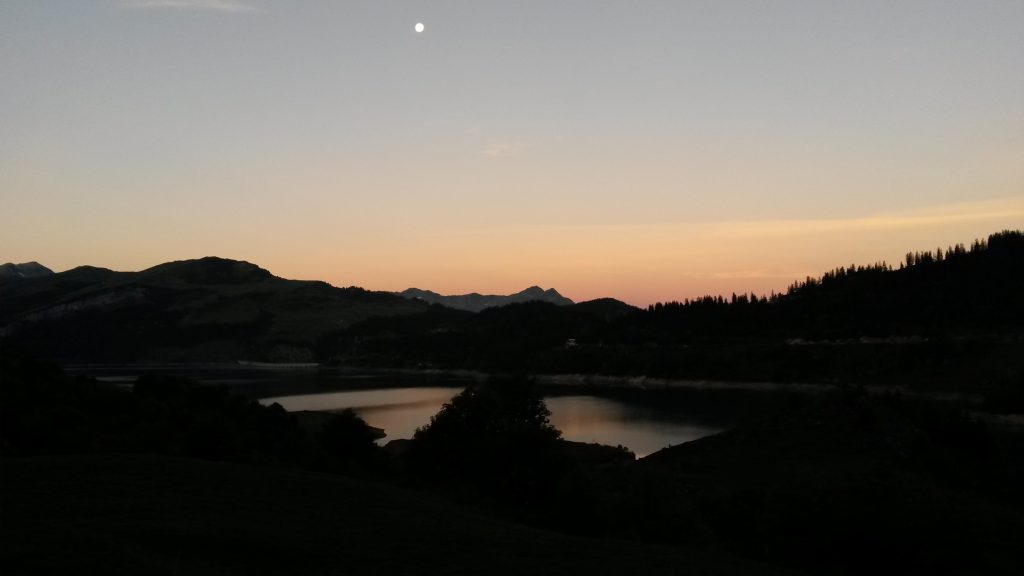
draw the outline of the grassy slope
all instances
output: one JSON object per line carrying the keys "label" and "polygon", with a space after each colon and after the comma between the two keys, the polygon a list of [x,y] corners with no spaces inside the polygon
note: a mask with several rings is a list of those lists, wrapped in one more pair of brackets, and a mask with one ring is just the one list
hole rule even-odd
{"label": "grassy slope", "polygon": [[586,540],[507,523],[415,493],[340,477],[290,470],[152,456],[104,455],[6,459],[3,463],[1,566],[4,574],[74,573],[137,574],[557,574],[766,574],[767,568],[712,557],[687,550],[612,541]]}

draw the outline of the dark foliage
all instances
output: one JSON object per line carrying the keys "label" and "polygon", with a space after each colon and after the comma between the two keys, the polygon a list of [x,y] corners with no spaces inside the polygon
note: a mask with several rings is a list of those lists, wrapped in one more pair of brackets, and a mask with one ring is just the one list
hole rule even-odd
{"label": "dark foliage", "polygon": [[416,431],[412,444],[410,456],[416,472],[432,482],[458,486],[460,490],[470,489],[512,504],[536,503],[537,499],[548,497],[564,468],[556,443],[561,433],[548,422],[549,413],[541,397],[530,381],[520,378],[493,378],[486,383],[471,385],[445,405],[431,420],[430,424]]}
{"label": "dark foliage", "polygon": [[365,421],[349,408],[340,412],[332,414],[322,427],[318,439],[320,446],[332,456],[346,462],[354,461],[363,464],[377,463],[382,455],[374,441],[384,436],[381,431],[367,425]]}
{"label": "dark foliage", "polygon": [[722,434],[663,450],[631,466],[572,475],[558,499],[560,514],[576,521],[570,529],[598,536],[615,536],[722,549],[770,564],[817,573],[846,574],[910,573],[951,574],[1014,574],[1020,567],[1020,558],[1007,554],[1024,544],[1024,524],[1019,513],[1024,505],[1017,487],[1024,478],[1024,443],[1019,435],[996,432],[953,407],[908,402],[897,395],[873,397],[854,389],[814,398],[796,398],[792,408],[756,423],[749,423]]}
{"label": "dark foliage", "polygon": [[[721,434],[662,451],[634,465],[587,467],[551,453],[547,459],[516,453],[516,444],[541,451],[549,440],[537,441],[535,432],[510,439],[523,429],[502,405],[537,406],[500,397],[503,391],[472,387],[443,409],[417,436],[413,451],[420,479],[441,480],[440,488],[457,499],[492,508],[525,521],[589,536],[623,538],[715,549],[792,569],[841,574],[910,573],[922,570],[932,574],[1014,574],[1021,562],[1009,552],[1024,544],[1024,525],[1019,518],[1024,502],[1016,487],[1024,480],[1024,442],[1019,435],[995,431],[954,406],[908,401],[898,394],[871,396],[855,387],[815,397],[792,397],[788,408]],[[530,427],[549,439],[543,412],[530,409]]]}
{"label": "dark foliage", "polygon": [[380,452],[374,441],[379,434],[354,414],[342,413],[328,420],[315,438],[310,438],[294,417],[277,404],[269,406],[229,393],[224,387],[197,384],[182,378],[148,375],[138,378],[131,391],[83,377],[69,377],[53,365],[0,355],[0,447],[4,456],[26,456],[38,454],[136,452],[262,463],[298,465],[354,471],[380,463]]}
{"label": "dark foliage", "polygon": [[[794,396],[780,413],[720,434],[659,452],[635,464],[581,465],[549,423],[547,409],[527,379],[495,379],[465,389],[417,433],[393,480],[439,492],[453,499],[530,523],[587,536],[621,538],[723,551],[769,564],[816,573],[857,574],[899,572],[1016,574],[1020,568],[1019,548],[1024,544],[1024,501],[1018,490],[1024,478],[1024,442],[1019,435],[995,431],[955,407],[911,402],[896,394],[871,396],[856,388],[819,396]],[[5,457],[45,454],[135,452],[304,467],[349,473],[375,468],[384,476],[391,470],[373,443],[376,434],[351,412],[333,415],[313,434],[304,433],[296,418],[275,405],[267,407],[228,394],[224,389],[173,378],[140,378],[131,391],[86,379],[68,377],[50,365],[3,357],[0,372],[0,443]]]}
{"label": "dark foliage", "polygon": [[1015,511],[1024,503],[1015,487],[1024,479],[1021,438],[1014,434],[997,433],[955,408],[907,402],[897,395],[870,397],[855,389],[824,397],[779,417],[658,453],[644,463],[656,479],[666,474],[687,486],[687,491],[666,501],[658,520],[647,515],[634,521],[648,529],[661,525],[662,534],[673,532],[691,538],[708,538],[746,556],[784,565],[834,573],[927,572],[932,574],[1013,573],[1019,561],[1006,561],[1005,552],[1024,543],[1024,527]]}

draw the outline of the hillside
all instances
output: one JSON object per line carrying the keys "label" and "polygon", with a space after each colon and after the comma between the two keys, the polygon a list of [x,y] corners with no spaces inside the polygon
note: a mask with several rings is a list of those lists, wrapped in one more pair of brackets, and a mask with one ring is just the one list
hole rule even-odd
{"label": "hillside", "polygon": [[488,309],[476,315],[435,312],[399,318],[373,318],[324,339],[319,355],[342,362],[400,366],[429,366],[555,374],[566,373],[638,375],[691,379],[887,384],[973,391],[1005,390],[1018,395],[1024,371],[1024,233],[1006,231],[974,243],[969,249],[961,245],[934,252],[912,253],[897,267],[882,263],[842,267],[795,284],[784,294],[711,296],[678,302],[659,303],[642,310],[609,300],[562,306],[533,302]]}
{"label": "hillside", "polygon": [[642,493],[662,484],[687,487],[662,494],[657,514],[643,519],[645,529],[656,525],[666,533],[715,534],[737,553],[813,573],[850,574],[1019,574],[1024,533],[1020,484],[1024,476],[1022,435],[998,431],[951,407],[908,401],[895,394],[872,397],[850,390],[792,403],[788,409],[709,437],[667,448],[638,461],[637,473],[623,489]]}
{"label": "hillside", "polygon": [[54,273],[51,270],[35,261],[21,264],[7,263],[0,265],[0,282],[10,281],[49,275]]}
{"label": "hillside", "polygon": [[386,293],[353,288],[337,288],[323,282],[284,280],[253,264],[211,257],[163,264],[138,272],[117,272],[101,268],[81,267],[60,273],[0,282],[0,333],[5,345],[25,349],[46,357],[82,361],[192,361],[253,359],[275,361],[313,361],[312,349],[322,335],[372,316],[413,313],[425,310],[428,305]]}
{"label": "hillside", "polygon": [[[267,406],[221,387],[164,375],[146,375],[128,387],[67,375],[56,366],[0,353],[0,540],[0,573],[13,574],[484,574],[632,574],[638,564],[651,574],[762,574],[775,570],[712,552],[622,541],[609,534],[599,540],[512,523],[522,514],[500,514],[462,490],[462,499],[447,499],[420,470],[421,461],[410,461],[376,446],[377,432],[353,413],[289,414],[278,404]],[[544,469],[553,474],[602,468],[612,453],[618,466],[635,463],[616,449],[550,440],[555,458]],[[514,469],[517,451],[491,451],[504,476]],[[572,517],[546,523],[553,527],[573,524]],[[550,514],[550,509],[532,498],[528,503]],[[515,482],[516,492],[537,490]]]}
{"label": "hillside", "polygon": [[413,368],[431,367],[556,374],[648,375],[666,378],[883,384],[1016,394],[1024,373],[1024,232],[1007,230],[966,246],[912,253],[898,267],[884,263],[845,266],[796,283],[785,294],[714,296],[657,304],[641,310],[612,299],[557,304],[533,299],[558,292],[533,288],[512,296],[525,300],[472,312],[388,293],[333,287],[323,282],[284,280],[253,264],[215,258],[168,263],[133,274],[85,266],[57,274],[0,280],[0,335],[3,345],[26,349],[51,358],[84,361],[192,361],[248,359],[287,362],[319,362]]}
{"label": "hillside", "polygon": [[961,407],[851,389],[783,399],[776,407],[744,419],[723,433],[664,449],[638,461],[616,448],[561,442],[547,419],[547,409],[527,378],[495,378],[469,387],[438,412],[428,428],[394,450],[377,447],[373,430],[353,413],[322,414],[316,421],[233,394],[226,388],[165,375],[143,375],[129,388],[66,374],[54,365],[0,355],[0,536],[6,544],[0,552],[3,574],[78,572],[124,574],[167,573],[212,574],[228,573],[407,574],[416,573],[607,574],[699,574],[758,574],[784,570],[807,574],[1020,574],[1024,528],[1020,487],[1024,471],[1021,433],[990,426]]}
{"label": "hillside", "polygon": [[990,235],[987,240],[975,240],[969,249],[962,244],[932,251],[907,253],[905,261],[895,266],[885,263],[841,266],[816,277],[794,283],[786,293],[767,296],[731,295],[657,304],[649,308],[647,328],[654,331],[676,331],[675,338],[686,338],[708,333],[717,334],[736,330],[810,340],[900,336],[926,338],[930,336],[998,332],[1020,332],[1024,324],[1024,231],[1007,231]]}
{"label": "hillside", "polygon": [[559,305],[572,305],[573,301],[561,295],[554,288],[545,290],[536,285],[514,294],[508,295],[483,295],[476,293],[460,295],[442,295],[432,291],[410,288],[398,294],[407,298],[416,299],[433,304],[440,304],[454,309],[478,312],[488,308],[503,306],[508,304],[539,301]]}
{"label": "hillside", "polygon": [[2,537],[5,543],[0,559],[4,574],[77,573],[137,574],[508,574],[631,574],[641,565],[645,574],[767,574],[780,572],[763,566],[680,548],[574,537],[509,523],[431,496],[349,478],[284,469],[188,459],[137,455],[95,455],[9,459],[4,461]]}

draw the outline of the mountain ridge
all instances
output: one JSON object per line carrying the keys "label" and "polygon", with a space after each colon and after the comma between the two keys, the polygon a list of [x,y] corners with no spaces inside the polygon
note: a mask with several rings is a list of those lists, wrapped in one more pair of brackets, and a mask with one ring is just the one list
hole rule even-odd
{"label": "mountain ridge", "polygon": [[52,270],[35,261],[17,264],[13,263],[7,263],[0,265],[0,281],[7,280],[16,280],[39,277],[54,274]]}
{"label": "mountain ridge", "polygon": [[535,301],[547,302],[562,306],[573,305],[574,301],[563,296],[553,288],[546,289],[533,285],[519,292],[507,295],[484,295],[476,292],[458,295],[443,295],[433,291],[416,288],[409,288],[397,294],[410,299],[417,299],[432,304],[438,304],[460,310],[479,312],[486,309],[516,303]]}
{"label": "mountain ridge", "polygon": [[387,292],[375,292],[356,287],[338,288],[325,282],[283,279],[252,263],[215,257],[167,262],[136,272],[121,272],[83,265],[63,272],[4,282],[0,291],[0,336],[24,349],[57,359],[99,361],[232,361],[244,359],[287,362],[312,361],[317,341],[326,334],[370,317],[419,312],[429,308],[425,303],[408,300]]}
{"label": "mountain ridge", "polygon": [[[711,296],[636,308],[610,298],[568,305],[539,301],[537,296],[558,295],[556,290],[531,287],[515,295],[524,300],[473,312],[405,296],[437,294],[407,289],[405,295],[280,278],[251,263],[213,257],[162,264],[136,273],[81,267],[59,273],[0,282],[0,346],[14,347],[51,359],[94,362],[121,361],[191,362],[249,360],[290,363],[319,361],[338,364],[577,374],[592,373],[717,380],[810,382],[826,379],[876,383],[894,374],[909,376],[897,366],[919,367],[913,377],[926,386],[967,386],[982,373],[995,389],[1024,375],[1024,300],[1024,231],[1002,231],[967,246],[907,254],[906,263],[844,266],[794,284],[783,294]],[[480,307],[485,295],[463,295]]]}

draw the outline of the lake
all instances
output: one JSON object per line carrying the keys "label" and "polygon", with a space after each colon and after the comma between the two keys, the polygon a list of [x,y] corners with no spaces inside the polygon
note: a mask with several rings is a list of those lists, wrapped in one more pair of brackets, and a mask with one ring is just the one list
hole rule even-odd
{"label": "lake", "polygon": [[[81,365],[68,367],[69,372],[86,374],[111,383],[128,386],[142,373],[157,373],[185,377],[204,383],[220,385],[266,404],[277,402],[290,411],[336,411],[351,407],[371,425],[385,430],[387,435],[381,442],[411,437],[417,428],[426,424],[450,398],[461,391],[473,378],[369,370],[326,368],[288,370],[246,367],[235,364],[167,364],[163,365]],[[686,442],[721,431],[723,427],[708,419],[708,414],[699,415],[678,406],[588,394],[550,394],[544,397],[551,414],[551,423],[559,429],[567,440],[625,446],[640,458],[667,446]]]}
{"label": "lake", "polygon": [[[568,440],[626,446],[640,458],[667,446],[690,441],[721,431],[718,427],[696,422],[693,417],[647,405],[590,395],[545,396],[545,401],[551,413],[550,421]],[[411,438],[417,428],[429,423],[431,417],[439,411],[443,404],[461,391],[462,387],[408,387],[404,388],[359,390],[279,396],[259,400],[264,404],[278,403],[288,411],[338,411],[350,407],[372,426],[384,429],[387,435],[381,442],[397,439]]]}

